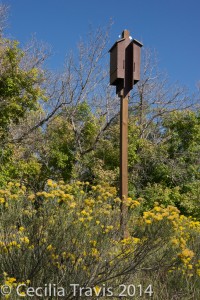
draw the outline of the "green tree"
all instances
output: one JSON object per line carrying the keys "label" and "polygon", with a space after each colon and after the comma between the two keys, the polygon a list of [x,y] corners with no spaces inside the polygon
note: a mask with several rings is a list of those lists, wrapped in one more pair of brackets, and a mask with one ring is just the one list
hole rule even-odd
{"label": "green tree", "polygon": [[23,51],[18,47],[18,42],[5,39],[1,37],[0,44],[0,112],[0,126],[1,138],[5,137],[6,133],[8,133],[8,126],[12,123],[17,124],[25,115],[29,110],[36,110],[38,107],[38,100],[44,99],[44,92],[41,87],[40,83],[42,79],[42,75],[40,71],[36,68],[24,69],[21,65],[22,60],[24,55]]}

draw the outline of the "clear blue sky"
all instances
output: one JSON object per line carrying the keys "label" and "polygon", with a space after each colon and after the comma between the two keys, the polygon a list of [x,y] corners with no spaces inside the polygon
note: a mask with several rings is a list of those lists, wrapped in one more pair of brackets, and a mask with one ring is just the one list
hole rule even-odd
{"label": "clear blue sky", "polygon": [[142,41],[145,47],[149,47],[156,50],[160,60],[159,65],[161,69],[167,72],[172,82],[177,81],[182,85],[188,86],[191,90],[195,90],[195,85],[200,79],[200,0],[194,0],[125,0],[121,1],[117,0],[29,0],[6,0],[2,3],[7,3],[10,7],[9,27],[7,31],[11,37],[19,40],[22,44],[28,41],[33,33],[37,38],[46,42],[51,45],[55,54],[51,59],[50,66],[60,68],[65,57],[65,53],[76,47],[80,37],[87,33],[90,23],[95,27],[104,26],[109,23],[111,17],[114,23],[111,30],[111,42],[110,47],[114,43],[123,29],[127,29],[131,31],[131,35],[136,39]]}

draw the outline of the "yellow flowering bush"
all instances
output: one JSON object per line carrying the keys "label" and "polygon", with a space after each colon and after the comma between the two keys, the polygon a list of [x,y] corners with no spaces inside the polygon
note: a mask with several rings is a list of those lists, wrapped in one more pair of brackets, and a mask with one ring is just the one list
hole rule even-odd
{"label": "yellow flowering bush", "polygon": [[[172,206],[163,207],[156,204],[152,210],[141,213],[140,207],[143,200],[128,198],[124,201],[127,207],[127,237],[122,237],[120,226],[120,209],[121,201],[117,196],[117,191],[113,187],[97,185],[92,187],[88,182],[75,182],[68,185],[62,181],[56,182],[49,179],[43,191],[35,192],[18,183],[8,183],[6,189],[0,189],[0,219],[0,277],[0,285],[7,283],[14,286],[20,282],[27,282],[36,287],[49,283],[58,283],[68,286],[72,283],[76,283],[82,286],[88,285],[92,287],[98,287],[105,283],[114,287],[122,283],[127,284],[137,280],[138,284],[146,276],[146,283],[154,283],[157,289],[162,282],[154,278],[159,274],[166,277],[165,284],[170,286],[170,280],[174,280],[174,275],[182,278],[179,283],[184,291],[184,284],[190,280],[191,284],[200,284],[200,266],[199,243],[200,223],[193,219],[182,216],[177,208]],[[66,299],[73,299],[69,293]],[[11,299],[15,299],[13,294]]]}

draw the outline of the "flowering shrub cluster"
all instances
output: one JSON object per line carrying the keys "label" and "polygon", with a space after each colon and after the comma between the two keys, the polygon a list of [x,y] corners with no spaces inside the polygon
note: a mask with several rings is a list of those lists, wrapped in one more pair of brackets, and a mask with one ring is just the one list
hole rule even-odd
{"label": "flowering shrub cluster", "polygon": [[[163,207],[156,204],[151,211],[141,213],[140,209],[141,199],[127,199],[126,204],[128,208],[127,227],[129,235],[125,238],[121,238],[120,225],[120,207],[121,201],[117,196],[115,188],[100,185],[92,186],[87,182],[75,182],[67,185],[63,181],[57,182],[48,179],[44,191],[35,193],[19,183],[8,183],[6,189],[0,189],[0,275],[1,273],[0,284],[6,284],[13,286],[24,282],[28,285],[36,287],[46,283],[57,283],[68,286],[72,283],[77,283],[83,286],[97,287],[106,284],[116,286],[120,283],[127,283],[142,279],[145,273],[149,282],[154,281],[154,275],[160,272],[166,275],[169,280],[175,276],[182,278],[183,289],[186,281],[196,285],[200,283],[200,265],[199,244],[200,222],[194,220],[181,215],[177,208],[172,206]],[[73,299],[73,295],[69,293],[66,299]]]}
{"label": "flowering shrub cluster", "polygon": [[[155,223],[159,222],[161,227],[165,228],[170,225],[171,236],[168,242],[168,247],[177,250],[177,257],[172,259],[174,260],[173,266],[169,271],[171,272],[176,269],[176,264],[177,266],[180,259],[182,263],[179,267],[178,265],[178,270],[181,270],[183,275],[186,273],[190,276],[195,276],[195,274],[199,274],[200,271],[198,267],[199,265],[198,255],[195,255],[194,249],[195,237],[198,239],[197,237],[200,233],[200,222],[195,220],[190,217],[188,218],[180,214],[179,210],[173,206],[169,206],[165,208],[160,206],[156,206],[157,202],[154,207],[151,211],[145,212],[143,214],[143,218],[145,223],[152,226],[155,226]],[[199,242],[196,246],[196,254],[198,254],[198,250]]]}

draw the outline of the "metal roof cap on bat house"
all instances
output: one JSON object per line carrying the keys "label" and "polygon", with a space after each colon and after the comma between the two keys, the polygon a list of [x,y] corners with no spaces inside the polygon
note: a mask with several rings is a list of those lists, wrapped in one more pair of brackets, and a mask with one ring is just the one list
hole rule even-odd
{"label": "metal roof cap on bat house", "polygon": [[119,85],[119,82],[124,80],[125,72],[125,38],[122,38],[115,43],[109,51],[110,53],[110,84],[115,86]]}

